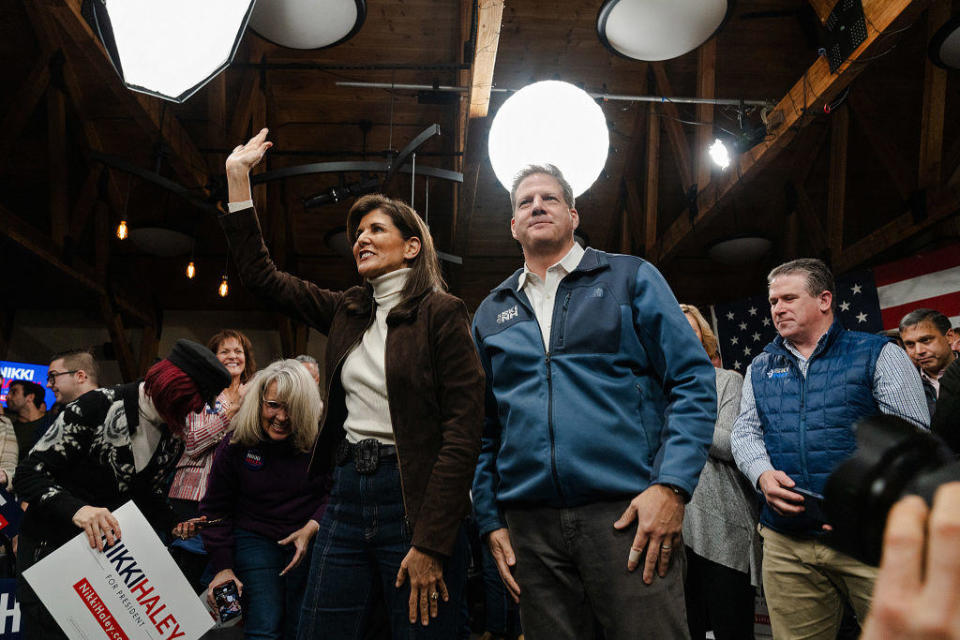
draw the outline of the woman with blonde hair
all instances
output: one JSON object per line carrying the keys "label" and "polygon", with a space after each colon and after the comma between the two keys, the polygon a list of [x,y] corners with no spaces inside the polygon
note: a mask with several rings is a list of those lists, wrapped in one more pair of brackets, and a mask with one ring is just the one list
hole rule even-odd
{"label": "woman with blonde hair", "polygon": [[350,209],[346,226],[362,285],[335,292],[278,270],[269,257],[251,201],[249,173],[270,146],[265,128],[226,160],[230,212],[219,218],[244,285],[278,310],[326,335],[324,416],[314,453],[312,471],[334,474],[331,501],[317,534],[300,632],[301,639],[363,639],[380,599],[384,601],[393,639],[456,638],[468,559],[463,521],[470,508],[469,491],[480,448],[484,396],[483,374],[470,331],[464,302],[446,293],[431,235],[423,219],[407,204],[378,194],[360,197]]}
{"label": "woman with blonde hair", "polygon": [[719,368],[716,338],[700,311],[693,305],[680,304],[689,323],[715,365],[718,414],[709,454],[692,497],[686,508],[683,525],[683,535],[687,550],[687,574],[685,584],[688,624],[692,638],[703,638],[708,629],[713,629],[716,640],[748,640],[753,638],[754,585],[759,585],[759,550],[755,530],[759,515],[755,492],[734,463],[729,437],[738,414],[743,379],[739,373]]}
{"label": "woman with blonde hair", "polygon": [[201,534],[216,575],[209,584],[208,597],[212,604],[214,588],[233,580],[240,592],[244,617],[244,633],[247,638],[295,638],[307,579],[310,544],[317,531],[326,505],[326,483],[323,477],[309,475],[308,466],[321,412],[319,392],[307,370],[296,360],[276,361],[255,375],[233,420],[233,428],[217,449],[206,494],[200,504],[202,516],[217,524],[204,528]]}

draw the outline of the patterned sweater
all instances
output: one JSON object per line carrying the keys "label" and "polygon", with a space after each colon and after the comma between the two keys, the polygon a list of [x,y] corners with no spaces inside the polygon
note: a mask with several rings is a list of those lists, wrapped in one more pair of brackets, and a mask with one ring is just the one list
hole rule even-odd
{"label": "patterned sweater", "polygon": [[164,428],[150,461],[141,472],[136,471],[130,439],[141,429],[139,409],[139,382],[90,391],[68,405],[18,467],[13,486],[20,499],[30,503],[22,524],[23,534],[50,545],[50,551],[81,531],[72,523],[72,517],[81,506],[89,505],[113,510],[132,498],[156,529],[169,532],[177,521],[164,496],[164,479],[182,452],[182,444]]}

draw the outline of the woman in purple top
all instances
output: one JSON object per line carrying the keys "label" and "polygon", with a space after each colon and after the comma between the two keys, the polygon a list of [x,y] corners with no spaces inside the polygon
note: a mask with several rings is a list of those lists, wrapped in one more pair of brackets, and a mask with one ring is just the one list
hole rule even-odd
{"label": "woman in purple top", "polygon": [[318,529],[327,498],[325,477],[308,478],[308,465],[322,407],[318,388],[302,364],[294,360],[281,360],[254,375],[233,423],[234,432],[217,447],[209,482],[199,508],[203,517],[220,522],[201,531],[215,576],[208,587],[208,599],[213,602],[213,588],[233,580],[241,593],[245,638],[295,638],[306,580],[312,539]]}

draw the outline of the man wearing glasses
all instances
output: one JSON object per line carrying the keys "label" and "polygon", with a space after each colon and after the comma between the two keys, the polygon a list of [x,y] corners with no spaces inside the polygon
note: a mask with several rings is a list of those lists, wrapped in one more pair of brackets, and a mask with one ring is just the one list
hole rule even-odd
{"label": "man wearing glasses", "polygon": [[98,387],[99,368],[91,353],[86,350],[71,350],[54,355],[48,369],[47,386],[54,394],[58,405],[66,405],[85,393]]}

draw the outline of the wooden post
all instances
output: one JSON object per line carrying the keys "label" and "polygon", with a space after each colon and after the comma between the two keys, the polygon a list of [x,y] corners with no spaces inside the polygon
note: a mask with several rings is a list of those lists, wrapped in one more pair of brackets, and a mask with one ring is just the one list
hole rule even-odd
{"label": "wooden post", "polygon": [[[918,187],[922,189],[941,184],[944,119],[946,97],[947,71],[933,64],[928,56],[924,56],[924,82],[919,161]],[[942,25],[949,19],[951,11],[951,3],[941,0],[930,5],[927,14],[928,41]]]}
{"label": "wooden post", "polygon": [[[701,123],[710,123],[711,126],[701,125],[697,127],[696,143],[694,153],[696,171],[695,177],[698,190],[703,188],[711,181],[712,164],[708,156],[707,149],[713,140],[714,104],[697,104],[697,121]],[[698,61],[698,98],[716,98],[716,38],[711,38],[699,48]]]}
{"label": "wooden post", "polygon": [[844,214],[845,208],[847,161],[849,122],[849,112],[847,106],[843,104],[831,114],[830,165],[828,201],[827,207],[829,248],[834,261],[839,259],[843,246]]}
{"label": "wooden post", "polygon": [[646,164],[645,199],[644,209],[645,213],[645,258],[651,262],[656,262],[659,258],[658,233],[657,225],[658,221],[658,195],[660,152],[660,123],[655,104],[649,103]]}

